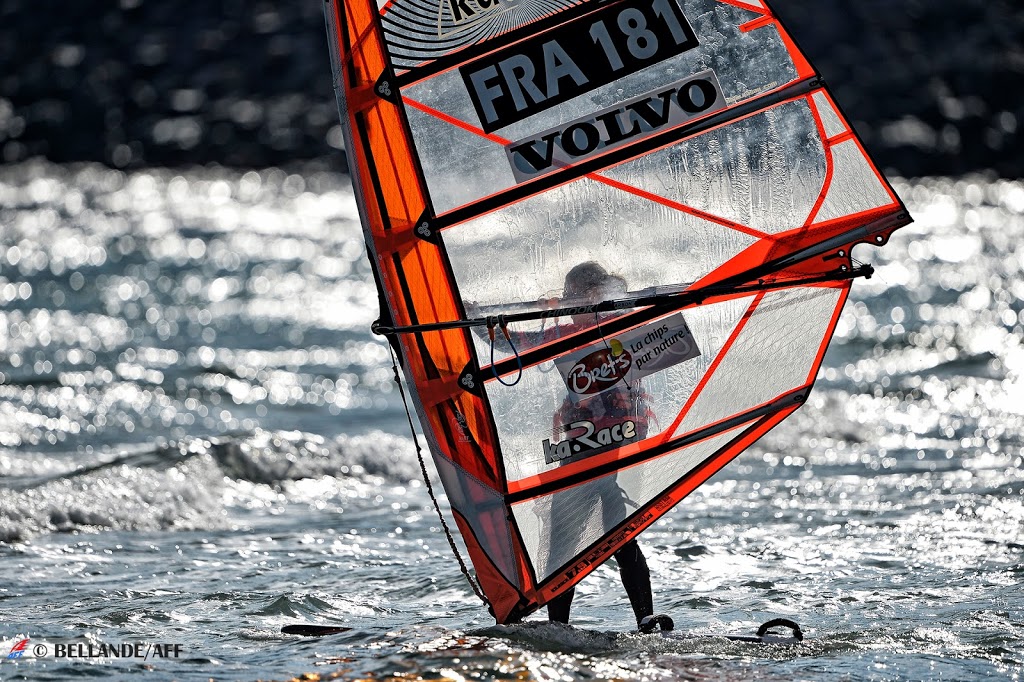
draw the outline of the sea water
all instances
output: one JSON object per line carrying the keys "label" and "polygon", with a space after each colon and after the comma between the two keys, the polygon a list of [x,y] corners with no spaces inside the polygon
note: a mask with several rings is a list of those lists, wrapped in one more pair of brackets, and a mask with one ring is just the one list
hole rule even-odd
{"label": "sea water", "polygon": [[[660,612],[669,612],[683,632],[748,634],[772,616],[799,620],[810,639],[801,647],[753,647],[714,638],[672,640],[628,634],[633,617],[613,566],[603,566],[579,585],[570,629],[534,617],[522,627],[496,627],[458,570],[421,477],[386,346],[367,331],[378,306],[347,177],[315,172],[153,169],[129,172],[32,162],[0,168],[0,679],[66,680],[80,677],[243,680],[291,678],[505,680],[757,679],[864,680],[1021,678],[1024,661],[1024,381],[1024,183],[983,177],[900,180],[895,185],[917,219],[883,248],[859,247],[854,256],[877,267],[874,278],[856,283],[809,403],[641,535]],[[338,623],[352,629],[320,640],[281,635],[281,626],[296,622]]]}

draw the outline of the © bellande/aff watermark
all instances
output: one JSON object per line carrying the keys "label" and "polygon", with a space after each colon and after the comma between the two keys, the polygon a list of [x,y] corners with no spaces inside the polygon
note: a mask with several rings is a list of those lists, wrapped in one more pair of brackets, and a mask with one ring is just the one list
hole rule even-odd
{"label": "\u00a9 bellande/aff watermark", "polygon": [[179,659],[184,653],[184,647],[181,643],[128,641],[120,642],[84,640],[65,642],[41,641],[31,642],[29,637],[17,637],[12,641],[12,645],[2,660],[14,660],[34,658],[46,658],[70,660],[78,659],[99,661],[120,660],[154,661],[164,659]]}

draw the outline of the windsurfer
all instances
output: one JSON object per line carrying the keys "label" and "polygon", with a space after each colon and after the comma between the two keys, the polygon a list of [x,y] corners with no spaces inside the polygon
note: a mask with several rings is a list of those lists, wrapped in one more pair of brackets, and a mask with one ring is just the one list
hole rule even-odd
{"label": "windsurfer", "polygon": [[[584,398],[567,396],[554,416],[553,430],[557,439],[570,430],[569,424],[587,420],[598,430],[629,420],[635,424],[635,440],[642,440],[646,435],[652,413],[648,403],[648,396],[638,384],[632,385],[623,382],[615,388]],[[644,618],[653,615],[653,600],[649,569],[639,545],[634,537],[614,554],[623,584],[639,626]],[[562,298],[579,301],[584,305],[595,304],[625,293],[625,280],[609,273],[598,263],[590,261],[574,266],[565,277]],[[599,485],[601,511],[607,528],[616,526],[627,516],[625,491],[616,484],[613,476],[608,479],[609,485]],[[549,620],[568,624],[571,604],[576,590],[571,588],[547,604]],[[592,325],[597,321],[597,313],[572,315],[572,325],[555,326],[551,335],[556,338]],[[551,518],[565,517],[559,508],[579,502],[570,494],[552,496]]]}
{"label": "windsurfer", "polygon": [[[617,426],[628,435],[621,444],[645,439],[653,415],[647,394],[638,381],[631,383],[624,380],[614,387],[593,395],[567,395],[553,417],[553,442],[572,437],[575,430],[572,425],[587,421],[596,432]],[[639,627],[645,631],[652,631],[656,625],[671,630],[671,619],[665,616],[653,617],[653,600],[649,568],[635,537],[625,544],[614,554],[621,578]],[[626,295],[626,281],[621,277],[610,273],[598,263],[589,261],[575,266],[566,275],[561,299],[546,299],[541,303],[550,307],[578,304],[581,308]],[[571,538],[561,538],[561,534],[575,532],[591,518],[592,509],[580,504],[581,499],[569,490],[553,495],[549,518],[561,520],[558,527],[549,529],[548,546],[556,547]],[[546,343],[593,326],[618,313],[605,314],[583,312],[573,315],[571,324],[556,325],[538,332],[510,332],[511,341],[521,350]],[[615,475],[594,481],[588,488],[591,495],[597,493],[605,530],[618,526],[628,515],[626,505],[637,506],[617,483]],[[567,624],[575,589],[571,588],[548,603],[547,607],[549,620]],[[499,333],[495,343],[503,342]]]}

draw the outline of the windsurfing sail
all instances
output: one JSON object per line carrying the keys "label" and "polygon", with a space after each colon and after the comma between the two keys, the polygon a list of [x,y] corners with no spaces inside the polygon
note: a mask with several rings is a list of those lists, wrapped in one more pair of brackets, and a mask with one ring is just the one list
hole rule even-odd
{"label": "windsurfing sail", "polygon": [[[381,300],[379,325],[396,349],[424,432],[485,598],[499,624],[518,620],[571,587],[806,401],[854,278],[871,272],[850,257],[856,243],[880,244],[911,219],[817,74],[767,1],[757,0],[326,0],[328,37],[351,175]],[[565,277],[580,264],[597,264],[615,286],[597,298],[570,296]]]}

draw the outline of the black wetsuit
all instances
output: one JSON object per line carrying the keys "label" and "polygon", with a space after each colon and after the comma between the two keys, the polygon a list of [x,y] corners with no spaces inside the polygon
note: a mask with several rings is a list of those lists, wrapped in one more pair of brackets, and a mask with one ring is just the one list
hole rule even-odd
{"label": "black wetsuit", "polygon": [[[653,599],[648,566],[637,542],[634,538],[628,542],[613,555],[618,565],[621,579],[628,596],[638,624],[646,615],[653,615]],[[549,620],[568,624],[571,605],[575,592],[575,587],[570,589],[549,602],[547,606]]]}
{"label": "black wetsuit", "polygon": [[[560,424],[586,418],[599,425],[611,421],[620,422],[627,418],[634,421],[636,430],[634,441],[645,439],[649,428],[648,416],[633,391],[620,389],[607,392],[576,404],[567,399],[563,407],[555,417],[556,431]],[[653,615],[653,599],[648,565],[635,538],[625,544],[613,555],[618,565],[622,583],[628,596],[638,624],[645,616]],[[615,474],[589,484],[589,493],[597,497],[596,503],[600,504],[603,526],[607,530],[620,524],[628,517],[627,502],[636,508],[637,504],[629,499],[625,491],[617,483]],[[573,508],[579,503],[566,494],[556,493],[552,498],[550,518],[570,523],[586,523],[586,519],[573,517],[581,511]],[[548,616],[551,621],[568,623],[571,604],[576,590],[572,588],[548,603]],[[556,538],[550,536],[549,543],[554,544]],[[589,517],[588,509],[583,509],[584,516]]]}

